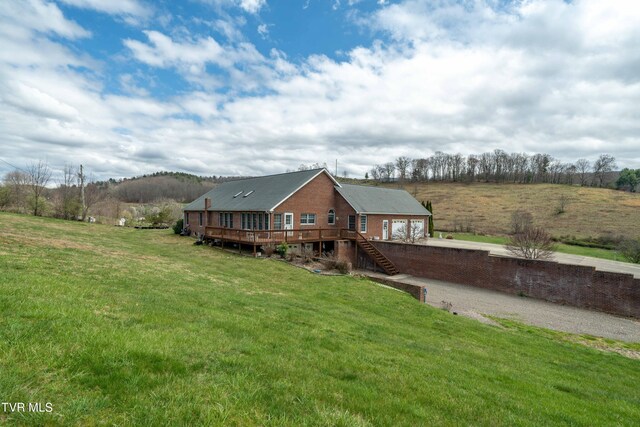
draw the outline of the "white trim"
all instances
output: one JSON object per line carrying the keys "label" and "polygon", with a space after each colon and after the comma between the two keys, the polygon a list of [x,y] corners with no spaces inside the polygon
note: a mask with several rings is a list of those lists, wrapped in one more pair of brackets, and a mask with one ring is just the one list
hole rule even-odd
{"label": "white trim", "polygon": [[273,212],[274,210],[306,185],[321,174],[326,173],[333,182],[340,187],[342,187],[341,186],[326,169],[323,168],[323,169],[301,185],[291,193],[288,195],[269,210],[269,212]]}
{"label": "white trim", "polygon": [[[317,215],[316,213],[312,213],[308,212],[306,213],[301,213],[300,216],[300,225],[303,226],[312,225],[316,225],[317,219]],[[314,219],[313,223],[307,222],[306,223],[302,223],[302,216],[305,215],[307,216],[307,221],[308,221],[309,215],[313,215],[313,219]]]}
{"label": "white trim", "polygon": [[[368,229],[368,216],[365,214],[360,214],[359,217],[358,231],[361,233],[367,233]],[[365,226],[363,231],[362,229],[362,219],[364,219],[364,224]]]}
{"label": "white trim", "polygon": [[[331,208],[327,210],[327,224],[330,225],[336,225],[336,210],[333,208]],[[329,222],[328,220],[331,212],[333,212],[333,222]]]}

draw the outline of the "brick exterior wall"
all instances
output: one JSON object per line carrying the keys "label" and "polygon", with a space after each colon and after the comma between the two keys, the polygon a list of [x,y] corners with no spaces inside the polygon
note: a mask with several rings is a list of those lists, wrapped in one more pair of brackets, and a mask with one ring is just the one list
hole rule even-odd
{"label": "brick exterior wall", "polygon": [[[335,191],[333,182],[324,172],[316,177],[275,209],[273,213],[294,213],[293,229],[300,229],[309,228],[314,229],[318,228],[329,229],[339,227],[337,220],[335,225],[328,225],[328,212],[332,207],[338,214],[338,209],[336,205],[337,192]],[[300,224],[300,218],[303,213],[316,213],[316,221],[315,225],[304,225]]]}
{"label": "brick exterior wall", "polygon": [[388,242],[374,241],[375,246],[396,265],[400,272],[416,276],[468,285],[510,293],[524,295],[553,302],[602,311],[618,315],[640,318],[640,279],[635,279],[632,275],[599,271],[592,267],[561,264],[551,261],[541,261],[492,256],[485,251],[413,245]]}

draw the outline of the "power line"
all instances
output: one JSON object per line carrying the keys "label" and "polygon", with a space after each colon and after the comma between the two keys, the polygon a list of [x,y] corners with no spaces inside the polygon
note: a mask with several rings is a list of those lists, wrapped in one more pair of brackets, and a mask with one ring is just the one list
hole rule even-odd
{"label": "power line", "polygon": [[28,173],[27,171],[19,167],[12,164],[1,158],[0,157],[0,161],[1,161],[14,168],[22,171],[26,173]]}

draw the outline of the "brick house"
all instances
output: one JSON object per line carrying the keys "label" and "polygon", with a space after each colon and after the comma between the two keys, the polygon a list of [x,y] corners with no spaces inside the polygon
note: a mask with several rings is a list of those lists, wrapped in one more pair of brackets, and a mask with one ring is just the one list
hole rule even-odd
{"label": "brick house", "polygon": [[427,221],[430,213],[406,191],[367,186],[339,184],[326,169],[322,168],[225,182],[217,186],[188,205],[184,209],[184,224],[193,233],[213,242],[232,243],[241,249],[243,245],[253,246],[254,253],[261,246],[286,242],[293,249],[307,249],[319,252],[334,250],[342,243],[341,248],[372,246],[367,244],[366,240],[388,240],[407,237],[425,237]]}

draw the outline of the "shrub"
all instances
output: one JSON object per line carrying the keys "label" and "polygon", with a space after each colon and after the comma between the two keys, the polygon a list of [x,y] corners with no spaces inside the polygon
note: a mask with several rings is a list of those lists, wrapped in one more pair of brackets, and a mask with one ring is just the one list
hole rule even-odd
{"label": "shrub", "polygon": [[164,225],[170,223],[172,214],[170,206],[165,206],[158,209],[149,209],[147,213],[145,214],[145,218],[147,222],[151,223],[152,226],[159,226]]}
{"label": "shrub", "polygon": [[625,259],[631,262],[640,264],[640,239],[636,240],[632,239],[626,239],[619,244],[618,249]]}
{"label": "shrub", "polygon": [[521,257],[527,259],[548,259],[552,258],[553,252],[555,245],[549,234],[541,228],[528,226],[520,233],[516,234],[511,237],[506,245],[507,250],[517,257]]}
{"label": "shrub", "polygon": [[348,274],[351,270],[352,266],[350,262],[339,260],[341,261],[336,261],[335,265],[335,269],[338,271],[342,274]]}
{"label": "shrub", "polygon": [[176,222],[172,227],[175,234],[180,234],[182,231],[184,227],[183,226],[183,219],[180,219],[176,221]]}
{"label": "shrub", "polygon": [[521,210],[514,211],[511,216],[511,234],[518,234],[522,232],[526,228],[532,226],[533,222],[533,217],[531,213],[527,211]]}
{"label": "shrub", "polygon": [[271,257],[275,252],[276,254],[277,250],[275,246],[271,245],[267,245],[262,247],[262,250],[266,257]]}
{"label": "shrub", "polygon": [[288,250],[289,249],[287,244],[284,242],[281,243],[281,244],[276,247],[275,251],[279,254],[284,258],[286,257]]}

